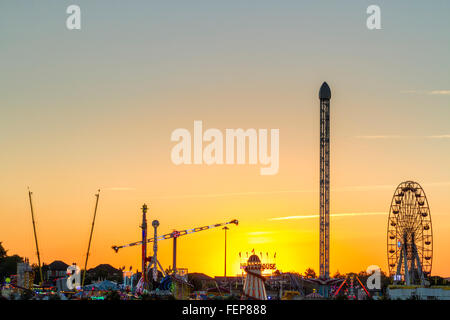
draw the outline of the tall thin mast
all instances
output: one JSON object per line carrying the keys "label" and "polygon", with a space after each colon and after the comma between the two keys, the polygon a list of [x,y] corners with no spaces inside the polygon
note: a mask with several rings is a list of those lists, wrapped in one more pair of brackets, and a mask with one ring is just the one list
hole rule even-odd
{"label": "tall thin mast", "polygon": [[147,261],[147,222],[146,215],[148,207],[145,203],[142,208],[142,226],[141,224],[142,232],[142,270],[143,288],[148,290],[147,271],[146,273]]}
{"label": "tall thin mast", "polygon": [[152,223],[152,225],[154,229],[154,233],[153,250],[154,254],[153,255],[153,280],[156,281],[157,279],[157,262],[158,264],[157,256],[157,252],[158,248],[157,243],[158,243],[157,238],[157,229],[159,225],[159,221],[158,220],[154,220]]}
{"label": "tall thin mast", "polygon": [[225,281],[227,276],[227,271],[225,270],[227,270],[226,266],[227,268],[227,258],[226,260],[227,256],[227,230],[229,230],[230,229],[226,226],[222,228],[225,232],[225,251],[224,268],[224,273]]}
{"label": "tall thin mast", "polygon": [[39,268],[40,278],[40,285],[42,285],[43,281],[42,269],[41,266],[39,249],[38,244],[36,229],[34,217],[34,212],[32,202],[32,196],[31,198],[32,192],[28,189],[29,199],[31,211],[32,221],[33,228],[35,241],[37,254]]}
{"label": "tall thin mast", "polygon": [[99,189],[97,194],[95,195],[96,197],[96,202],[94,212],[93,220],[91,228],[89,241],[87,251],[85,263],[84,268],[82,283],[82,287],[84,287],[85,278],[89,254],[92,237],[93,233],[96,215],[98,205],[100,189]]}

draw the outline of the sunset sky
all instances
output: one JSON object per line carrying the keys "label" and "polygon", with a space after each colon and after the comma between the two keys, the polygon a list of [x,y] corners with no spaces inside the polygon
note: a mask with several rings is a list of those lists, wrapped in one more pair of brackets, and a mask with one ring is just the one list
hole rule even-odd
{"label": "sunset sky", "polygon": [[[103,263],[140,269],[140,247],[126,248],[116,254],[110,247],[140,240],[141,204],[149,205],[148,222],[160,220],[159,234],[237,219],[240,225],[229,227],[228,276],[239,272],[239,252],[276,252],[279,270],[302,272],[309,267],[319,270],[319,88],[324,80],[331,86],[331,224],[330,273],[360,271],[374,264],[387,271],[386,235],[388,212],[394,189],[405,179],[419,182],[427,193],[433,225],[434,249],[432,274],[450,277],[450,1],[417,1],[74,1],[1,1],[0,12],[0,239],[9,254],[18,254],[37,262],[26,186],[32,190],[42,262],[57,260],[84,265],[97,188],[102,189],[88,267]],[[180,127],[193,131],[193,120],[202,120],[204,128],[280,129],[280,161],[278,175],[260,176],[260,165],[174,165],[169,155],[175,143],[170,140],[172,131]],[[223,275],[224,231],[217,228],[178,239],[178,266],[212,275]],[[373,3],[381,7],[382,30],[366,29],[366,8]],[[81,8],[81,30],[66,30],[66,7],[77,3]],[[172,264],[172,241],[159,242],[160,263],[166,268]]]}

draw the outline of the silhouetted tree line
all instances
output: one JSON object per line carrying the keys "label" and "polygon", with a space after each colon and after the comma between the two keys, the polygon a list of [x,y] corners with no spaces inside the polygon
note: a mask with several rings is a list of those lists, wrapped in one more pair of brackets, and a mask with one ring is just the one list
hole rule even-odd
{"label": "silhouetted tree line", "polygon": [[5,278],[13,274],[16,274],[17,268],[17,263],[23,262],[24,260],[23,258],[17,255],[8,256],[7,254],[7,250],[3,247],[2,242],[0,242],[0,278],[1,282],[4,282]]}

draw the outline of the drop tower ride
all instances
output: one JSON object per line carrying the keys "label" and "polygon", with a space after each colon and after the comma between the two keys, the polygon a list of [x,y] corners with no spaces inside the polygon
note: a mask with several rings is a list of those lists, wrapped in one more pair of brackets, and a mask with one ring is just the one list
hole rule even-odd
{"label": "drop tower ride", "polygon": [[330,107],[331,91],[327,83],[325,81],[321,87],[319,92],[320,106],[320,279],[329,279],[329,248],[330,220],[329,216],[330,210]]}

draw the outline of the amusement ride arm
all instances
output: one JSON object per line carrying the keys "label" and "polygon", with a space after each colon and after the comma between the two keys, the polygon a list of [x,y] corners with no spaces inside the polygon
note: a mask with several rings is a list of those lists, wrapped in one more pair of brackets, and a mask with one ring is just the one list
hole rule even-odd
{"label": "amusement ride arm", "polygon": [[[238,225],[238,220],[235,219],[230,221],[222,223],[216,224],[200,227],[178,231],[174,231],[170,233],[163,235],[157,237],[157,241],[159,241],[174,238],[178,238],[178,237],[206,230],[223,226],[229,224],[234,224]],[[130,243],[125,245],[117,246],[112,246],[112,249],[117,253],[119,249],[127,247],[130,247],[143,244],[141,240],[136,242]],[[146,242],[153,242],[153,238],[149,238]]]}

